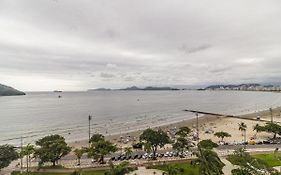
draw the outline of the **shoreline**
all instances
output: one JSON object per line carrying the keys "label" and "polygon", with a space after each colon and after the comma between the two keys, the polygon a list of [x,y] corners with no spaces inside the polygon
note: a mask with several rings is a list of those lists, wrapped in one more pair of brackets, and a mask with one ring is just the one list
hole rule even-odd
{"label": "shoreline", "polygon": [[[249,135],[253,135],[252,126],[258,123],[261,125],[265,124],[267,122],[255,120],[247,120],[246,118],[252,119],[256,119],[258,117],[263,120],[270,119],[270,110],[262,110],[264,111],[252,112],[247,114],[237,115],[239,117],[244,117],[242,118],[234,118],[219,116],[205,115],[199,116],[198,120],[199,122],[199,133],[200,139],[211,139],[215,141],[219,140],[213,136],[214,132],[222,131],[226,131],[231,133],[232,137],[224,139],[227,141],[233,141],[235,142],[240,141],[244,138],[236,136],[242,134],[238,129],[238,123],[243,122],[248,125],[248,129]],[[136,131],[132,131],[126,132],[119,134],[105,135],[106,139],[121,146],[128,146],[134,143],[138,142],[139,135],[146,129],[136,129]],[[159,126],[151,127],[153,129],[160,128],[166,131],[170,131],[183,126],[187,126],[194,132],[196,129],[196,117],[188,119]],[[88,146],[88,139],[82,139],[84,140],[74,141],[68,142],[69,146],[76,147]],[[281,118],[276,118],[276,117],[281,115],[281,107],[273,108],[273,115],[275,117],[275,121],[281,122]],[[133,140],[127,143],[121,143],[120,140],[121,136],[124,140],[124,138],[129,138]],[[259,135],[263,135],[262,139],[270,135],[266,133],[259,133]],[[229,126],[231,123],[232,127],[236,126],[237,129],[231,129]],[[236,125],[232,124],[237,123]]]}

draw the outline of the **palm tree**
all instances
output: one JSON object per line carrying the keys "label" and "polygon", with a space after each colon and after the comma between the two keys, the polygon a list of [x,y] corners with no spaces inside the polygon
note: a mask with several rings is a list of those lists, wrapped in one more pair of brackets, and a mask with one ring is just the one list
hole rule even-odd
{"label": "palm tree", "polygon": [[27,145],[23,147],[21,152],[20,153],[20,157],[24,158],[22,157],[26,156],[27,172],[29,172],[29,165],[31,161],[31,157],[30,157],[33,153],[34,155],[35,150],[35,146],[30,144],[27,144]]}
{"label": "palm tree", "polygon": [[216,153],[210,149],[204,149],[199,146],[201,145],[196,145],[198,146],[198,150],[197,157],[198,157],[195,161],[199,163],[199,165],[200,173],[206,175],[219,175],[223,174],[222,169],[224,167],[224,163],[222,162],[221,161],[217,154],[218,153]]}
{"label": "palm tree", "polygon": [[77,148],[73,151],[77,158],[78,163],[76,164],[79,165],[80,165],[81,162],[81,158],[86,151],[85,152],[85,148]]}
{"label": "palm tree", "polygon": [[133,152],[131,147],[126,147],[125,149],[124,147],[125,156],[127,156],[127,157],[131,155],[132,153]]}
{"label": "palm tree", "polygon": [[242,137],[244,134],[244,145],[247,145],[245,144],[246,140],[246,133],[247,125],[243,122],[239,123],[238,122],[239,130],[242,131]]}

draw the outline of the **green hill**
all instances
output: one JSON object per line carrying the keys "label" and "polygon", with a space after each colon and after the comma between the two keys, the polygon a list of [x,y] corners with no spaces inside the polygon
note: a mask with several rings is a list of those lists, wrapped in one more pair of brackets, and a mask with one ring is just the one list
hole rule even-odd
{"label": "green hill", "polygon": [[17,90],[11,87],[4,85],[0,84],[0,96],[8,96],[21,95],[25,95],[25,93]]}

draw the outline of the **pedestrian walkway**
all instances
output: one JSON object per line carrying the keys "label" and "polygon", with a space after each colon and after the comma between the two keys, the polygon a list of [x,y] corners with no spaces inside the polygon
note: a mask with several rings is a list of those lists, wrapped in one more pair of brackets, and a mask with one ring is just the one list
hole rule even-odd
{"label": "pedestrian walkway", "polygon": [[162,175],[164,171],[153,169],[147,169],[144,167],[138,167],[138,170],[132,172],[127,175]]}
{"label": "pedestrian walkway", "polygon": [[223,158],[221,158],[221,160],[225,165],[222,170],[224,174],[225,175],[231,175],[231,171],[234,169],[238,168],[238,166],[234,165],[231,164],[227,159]]}

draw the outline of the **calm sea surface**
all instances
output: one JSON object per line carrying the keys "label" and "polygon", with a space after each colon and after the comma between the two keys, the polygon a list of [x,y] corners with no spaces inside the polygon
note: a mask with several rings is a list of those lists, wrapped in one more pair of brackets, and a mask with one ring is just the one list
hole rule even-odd
{"label": "calm sea surface", "polygon": [[[226,91],[97,91],[93,92],[65,92],[61,93],[45,92],[35,92],[29,93],[25,96],[5,97],[0,97],[0,144],[9,143],[19,145],[21,135],[26,143],[31,142],[46,135],[53,134],[61,134],[69,141],[88,139],[88,115],[93,115],[92,126],[92,132],[99,132],[105,134],[112,134],[121,133],[153,126],[157,126],[180,121],[192,118],[195,115],[182,111],[186,108],[211,112],[217,112],[227,114],[241,114],[264,110],[273,107],[281,106],[281,93]],[[63,98],[58,98],[59,94]]]}

